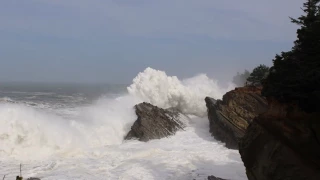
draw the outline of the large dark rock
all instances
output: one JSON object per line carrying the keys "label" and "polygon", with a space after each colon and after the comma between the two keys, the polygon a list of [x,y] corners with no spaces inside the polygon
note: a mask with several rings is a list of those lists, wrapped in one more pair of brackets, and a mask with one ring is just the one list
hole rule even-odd
{"label": "large dark rock", "polygon": [[292,104],[280,103],[274,99],[268,98],[269,108],[267,112],[262,114],[255,118],[248,128],[246,133],[239,143],[239,150],[246,169],[247,175],[249,180],[281,180],[285,179],[296,180],[320,180],[320,174],[320,112],[307,113],[302,111],[296,104]]}
{"label": "large dark rock", "polygon": [[170,136],[175,134],[179,130],[183,130],[185,124],[179,119],[183,116],[186,117],[175,110],[171,108],[172,109],[163,109],[148,103],[143,102],[135,106],[136,113],[138,118],[134,123],[129,132],[125,138],[126,140],[133,139],[138,139],[141,141],[148,141],[152,139],[158,139]]}
{"label": "large dark rock", "polygon": [[224,95],[222,100],[215,100],[211,98],[207,97],[205,99],[208,110],[208,116],[210,123],[210,131],[214,137],[218,140],[226,143],[226,147],[233,149],[237,149],[239,139],[243,136],[248,125],[252,120],[255,117],[259,114],[265,112],[267,109],[267,103],[266,99],[261,96],[261,88],[255,87],[245,87],[241,88],[237,88],[229,92]]}

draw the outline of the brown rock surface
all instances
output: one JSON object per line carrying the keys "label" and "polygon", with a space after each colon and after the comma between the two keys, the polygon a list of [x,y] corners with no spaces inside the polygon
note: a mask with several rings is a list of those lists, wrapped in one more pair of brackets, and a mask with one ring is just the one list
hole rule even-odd
{"label": "brown rock surface", "polygon": [[295,180],[299,180],[303,179],[308,180],[320,180],[320,112],[307,113],[300,110],[296,104],[289,104],[279,103],[276,99],[268,98],[269,107],[268,111],[255,118],[248,128],[246,133],[239,144],[239,150],[246,169],[249,180],[281,180],[286,179]]}
{"label": "brown rock surface", "polygon": [[149,103],[143,103],[136,105],[135,107],[138,118],[134,123],[129,132],[125,138],[126,140],[138,138],[141,141],[148,141],[152,139],[158,139],[170,136],[175,134],[178,130],[182,130],[185,125],[180,119],[182,116],[186,117],[174,109],[163,109],[153,105]]}
{"label": "brown rock surface", "polygon": [[259,114],[265,112],[267,109],[267,103],[266,99],[261,96],[261,88],[255,87],[243,87],[241,88],[237,88],[229,92],[224,95],[222,100],[215,101],[214,99],[208,97],[205,99],[208,110],[208,116],[210,123],[210,131],[216,139],[226,143],[226,147],[233,149],[237,149],[239,139],[243,136],[248,125],[252,120],[255,117]]}

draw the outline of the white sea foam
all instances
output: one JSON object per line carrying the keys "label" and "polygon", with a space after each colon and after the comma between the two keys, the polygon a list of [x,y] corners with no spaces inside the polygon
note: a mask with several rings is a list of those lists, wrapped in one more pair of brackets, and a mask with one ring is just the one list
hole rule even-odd
{"label": "white sea foam", "polygon": [[[91,106],[84,108],[80,108],[76,118],[70,119],[66,119],[63,117],[52,114],[42,112],[38,109],[35,109],[24,105],[14,104],[0,104],[0,154],[17,158],[22,160],[27,159],[43,158],[43,156],[48,156],[54,153],[63,153],[75,149],[89,148],[98,146],[121,144],[123,138],[136,118],[132,107],[139,101],[130,96],[125,96],[120,99],[101,99]],[[34,153],[35,149],[38,153]]]}
{"label": "white sea foam", "polygon": [[136,78],[133,79],[133,84],[128,87],[128,92],[131,94],[140,98],[144,101],[149,102],[156,105],[164,108],[173,107],[177,108],[184,113],[190,114],[194,114],[198,116],[205,116],[206,110],[204,99],[207,95],[217,99],[221,98],[226,91],[227,91],[234,87],[230,84],[228,88],[223,88],[219,87],[218,82],[212,79],[208,78],[205,74],[201,74],[191,78],[180,81],[176,76],[168,76],[164,71],[155,70],[151,68],[147,68],[144,72],[139,73]]}
{"label": "white sea foam", "polygon": [[[163,72],[148,68],[134,79],[134,83],[128,88],[129,94],[123,95],[116,98],[101,98],[89,106],[84,107],[72,108],[73,113],[72,117],[59,115],[59,113],[52,113],[44,108],[31,107],[23,104],[0,102],[0,176],[7,174],[8,179],[14,178],[19,172],[18,164],[23,163],[23,173],[24,177],[37,176],[44,180],[65,179],[146,179],[150,180],[155,179],[205,179],[209,175],[214,175],[228,179],[246,179],[244,168],[239,155],[237,151],[226,149],[221,143],[217,142],[210,136],[208,119],[196,117],[204,115],[205,109],[204,96],[211,96],[217,98],[221,97],[225,90],[220,88],[216,82],[203,75],[181,81],[176,77],[169,77]],[[147,101],[162,107],[176,107],[185,113],[192,114],[184,131],[178,132],[175,136],[145,143],[136,141],[123,141],[123,138],[129,130],[136,118],[133,106],[141,101]],[[68,111],[64,106],[59,111]]]}
{"label": "white sea foam", "polygon": [[41,158],[44,156],[50,155],[54,152],[58,151],[69,146],[72,140],[72,136],[75,132],[71,132],[67,121],[63,121],[63,119],[59,117],[40,112],[24,105],[12,104],[0,104],[0,153],[1,157],[5,156],[14,157],[22,160],[30,158]]}

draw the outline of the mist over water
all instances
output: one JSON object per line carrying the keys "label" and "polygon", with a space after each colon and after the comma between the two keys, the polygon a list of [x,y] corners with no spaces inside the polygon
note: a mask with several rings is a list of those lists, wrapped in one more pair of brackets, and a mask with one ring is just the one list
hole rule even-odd
{"label": "mist over water", "polygon": [[[180,80],[176,77],[167,76],[165,72],[148,68],[143,72],[139,73],[125,92],[125,86],[110,86],[96,90],[97,87],[78,87],[53,85],[44,87],[10,86],[0,87],[0,176],[6,173],[8,178],[14,178],[19,172],[19,163],[23,163],[24,177],[37,176],[43,179],[195,179],[203,179],[210,175],[213,175],[228,179],[246,179],[244,168],[240,156],[237,151],[227,149],[220,143],[210,136],[204,98],[208,96],[219,98],[232,87],[220,88],[217,81],[213,80],[202,74],[188,79]],[[133,140],[123,141],[124,137],[137,117],[134,112],[133,105],[145,101],[164,108],[175,107],[192,118],[187,123],[185,131],[178,132],[175,136],[145,143]]]}

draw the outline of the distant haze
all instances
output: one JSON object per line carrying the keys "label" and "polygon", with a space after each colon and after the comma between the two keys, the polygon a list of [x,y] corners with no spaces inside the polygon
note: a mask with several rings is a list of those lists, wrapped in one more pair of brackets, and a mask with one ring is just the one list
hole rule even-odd
{"label": "distant haze", "polygon": [[0,82],[20,81],[25,82],[74,82],[97,83],[129,83],[136,74],[148,67],[165,71],[170,75],[175,75],[181,78],[190,77],[199,73],[206,73],[209,77],[225,81],[231,80],[232,76],[238,71],[249,70],[260,64],[271,65],[275,54],[290,49],[296,36],[296,26],[290,23],[289,16],[296,17],[301,14],[302,0],[270,0],[266,1],[248,0],[122,0],[31,0],[24,1],[17,0],[1,0],[0,5]]}

